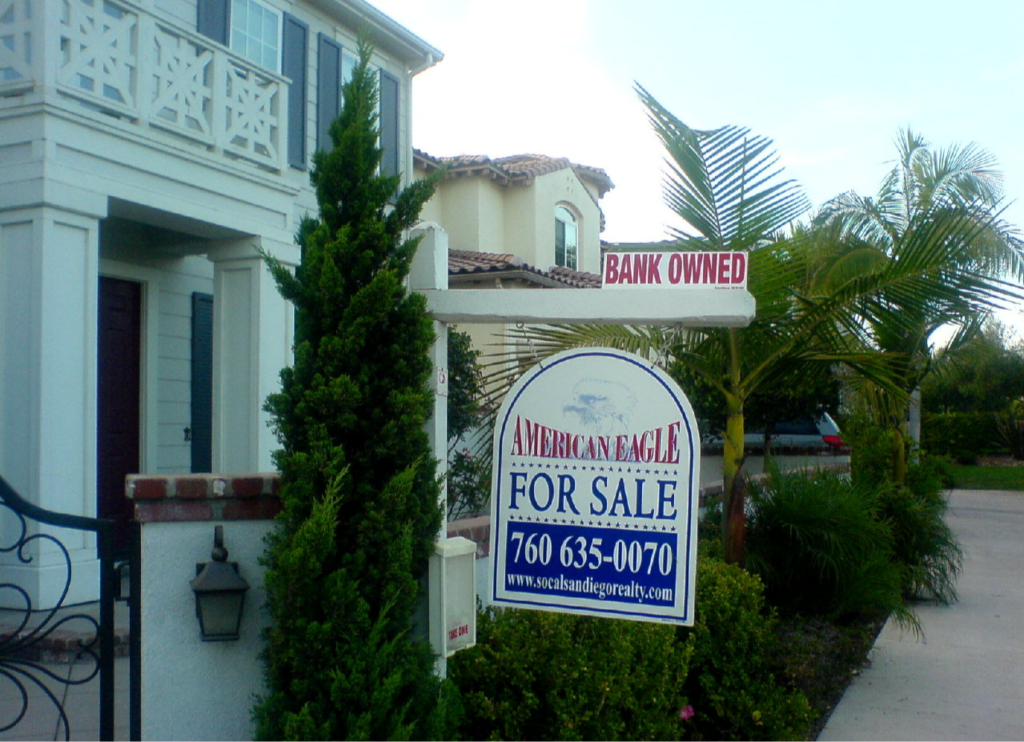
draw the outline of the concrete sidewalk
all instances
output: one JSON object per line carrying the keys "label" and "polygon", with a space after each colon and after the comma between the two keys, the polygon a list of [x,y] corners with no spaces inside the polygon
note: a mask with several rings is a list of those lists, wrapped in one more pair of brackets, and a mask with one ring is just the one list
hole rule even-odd
{"label": "concrete sidewalk", "polygon": [[818,740],[1024,740],[1024,492],[953,490],[947,520],[965,549],[965,567],[958,583],[959,602],[947,607],[920,605],[917,609],[925,634],[923,641],[887,623],[871,652],[871,665],[858,676],[834,711]]}

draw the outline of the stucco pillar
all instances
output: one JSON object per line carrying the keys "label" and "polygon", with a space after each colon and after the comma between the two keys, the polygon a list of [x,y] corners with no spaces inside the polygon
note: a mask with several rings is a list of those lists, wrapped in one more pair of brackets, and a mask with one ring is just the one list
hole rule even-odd
{"label": "stucco pillar", "polygon": [[[97,300],[100,214],[90,215],[47,206],[0,212],[0,474],[27,500],[52,511],[96,517]],[[4,577],[26,589],[35,609],[51,608],[59,598],[67,568],[59,547],[46,539],[30,541],[26,555],[32,559],[28,565],[4,554]],[[98,565],[93,534],[29,523],[29,533],[48,533],[58,539],[69,552],[73,574],[67,603],[95,600],[98,594]],[[6,546],[16,537],[14,518],[3,518],[0,537]],[[14,599],[11,591],[1,591],[0,601]]]}
{"label": "stucco pillar", "polygon": [[298,264],[298,247],[254,238],[216,245],[208,251],[208,258],[215,263],[214,288],[213,420],[213,470],[221,472],[273,471],[271,454],[279,445],[268,425],[269,417],[262,409],[267,396],[279,389],[279,374],[284,365],[290,365],[293,328],[293,307],[282,298],[271,275],[257,249],[258,245],[287,265]]}

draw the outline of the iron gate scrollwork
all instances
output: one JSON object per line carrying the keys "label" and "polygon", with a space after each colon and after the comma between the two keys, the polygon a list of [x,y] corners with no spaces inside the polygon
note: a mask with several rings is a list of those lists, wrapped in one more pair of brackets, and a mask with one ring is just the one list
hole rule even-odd
{"label": "iron gate scrollwork", "polygon": [[[57,713],[57,730],[70,740],[72,725],[64,706],[64,693],[54,693],[54,687],[67,689],[99,680],[99,739],[114,740],[115,720],[115,582],[119,573],[115,564],[114,521],[53,512],[27,502],[0,476],[0,557],[6,556],[7,563],[29,565],[35,557],[30,553],[36,546],[47,546],[54,549],[63,572],[63,583],[59,599],[51,609],[35,610],[29,592],[19,585],[4,579],[3,567],[0,563],[0,590],[4,603],[16,607],[2,611],[14,625],[2,627],[0,634],[0,684],[15,688],[15,704],[0,719],[0,735],[14,729],[25,721],[34,710],[34,704],[50,705]],[[72,559],[66,546],[51,533],[31,531],[29,521],[96,534],[100,574],[99,618],[64,604],[72,584]],[[72,647],[75,662],[84,664],[85,672],[58,674],[42,660],[56,633],[77,635]],[[131,677],[131,739],[139,739],[137,677]],[[132,676],[137,666],[137,632],[132,631]],[[132,629],[136,628],[137,606],[132,605]],[[134,589],[138,571],[129,566]],[[132,551],[137,556],[137,531]],[[137,600],[138,592],[133,590],[133,599]]]}

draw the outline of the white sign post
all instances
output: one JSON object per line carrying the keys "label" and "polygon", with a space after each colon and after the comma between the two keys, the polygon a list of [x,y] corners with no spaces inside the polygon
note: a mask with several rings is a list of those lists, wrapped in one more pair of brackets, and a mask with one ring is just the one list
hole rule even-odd
{"label": "white sign post", "polygon": [[492,594],[494,604],[570,613],[687,625],[693,625],[700,448],[700,438],[692,407],[678,385],[656,366],[635,355],[605,348],[587,348],[558,353],[527,372],[509,392],[496,420],[491,505]]}
{"label": "white sign post", "polygon": [[[755,308],[753,297],[745,290],[720,290],[711,282],[681,290],[648,291],[646,283],[622,285],[614,291],[597,291],[589,289],[525,290],[448,289],[448,245],[446,232],[435,224],[424,223],[416,230],[423,238],[415,257],[410,277],[410,287],[426,297],[428,308],[434,318],[438,338],[434,350],[435,370],[447,369],[447,327],[449,323],[549,323],[650,325],[704,327],[745,326],[754,318]],[[447,468],[446,379],[436,374],[435,411],[428,430],[439,465],[439,474],[444,474]],[[432,579],[429,586],[431,615],[459,615],[460,608],[444,609],[450,597],[443,579]],[[438,673],[445,675],[448,646],[434,639]],[[442,525],[438,538],[438,559],[448,558],[446,523]],[[430,632],[432,637],[448,637],[452,627],[444,626]],[[645,275],[653,277],[649,262]],[[442,504],[446,504],[446,494],[442,492]],[[473,641],[470,637],[462,641],[467,645]]]}

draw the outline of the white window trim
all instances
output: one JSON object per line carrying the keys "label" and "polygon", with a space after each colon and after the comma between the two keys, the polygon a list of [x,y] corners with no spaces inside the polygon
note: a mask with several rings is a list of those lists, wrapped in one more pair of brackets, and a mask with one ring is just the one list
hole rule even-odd
{"label": "white window trim", "polygon": [[[559,203],[555,205],[554,214],[556,222],[571,224],[575,230],[575,266],[571,267],[567,265],[560,267],[569,267],[573,270],[581,270],[580,265],[580,231],[581,217],[573,207],[566,203]],[[571,217],[572,221],[567,223],[561,216],[560,211],[563,210]],[[555,265],[558,266],[557,257],[557,244],[555,247]],[[564,262],[568,263],[568,259]]]}

